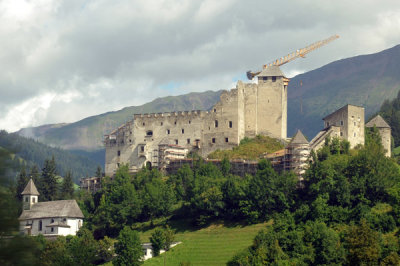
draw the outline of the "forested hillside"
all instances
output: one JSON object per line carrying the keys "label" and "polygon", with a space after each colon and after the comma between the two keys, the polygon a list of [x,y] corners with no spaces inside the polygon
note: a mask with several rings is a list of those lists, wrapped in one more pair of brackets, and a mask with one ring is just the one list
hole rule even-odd
{"label": "forested hillside", "polygon": [[[229,174],[230,164],[225,158],[219,168],[212,164],[206,164],[199,158],[191,169],[187,164],[172,176],[164,176],[155,169],[144,168],[134,176],[130,175],[126,164],[119,168],[114,179],[103,178],[101,190],[93,195],[84,193],[74,194],[85,216],[85,224],[77,236],[70,238],[60,237],[54,242],[47,242],[40,237],[32,238],[30,252],[35,252],[32,261],[59,265],[100,264],[113,259],[116,265],[122,260],[139,262],[142,251],[140,244],[140,232],[145,232],[149,240],[161,247],[165,246],[167,234],[176,232],[177,241],[185,241],[173,252],[167,251],[166,260],[176,264],[194,261],[198,262],[199,258],[211,255],[195,248],[197,239],[206,230],[219,233],[221,238],[230,231],[224,229],[224,222],[229,229],[241,226],[246,231],[246,225],[253,224],[263,225],[264,229],[259,232],[250,247],[244,250],[242,244],[229,245],[229,254],[233,254],[233,246],[241,247],[230,260],[229,265],[288,265],[292,263],[299,265],[398,265],[400,249],[398,234],[400,226],[400,174],[398,164],[390,158],[386,158],[376,129],[366,131],[366,146],[349,151],[349,144],[338,139],[327,140],[326,145],[315,154],[301,184],[293,173],[276,173],[267,160],[260,160],[256,175],[242,178]],[[214,246],[214,251],[225,252],[224,244]],[[45,168],[52,171],[54,164],[48,160]],[[213,224],[222,224],[221,230],[213,230]],[[46,191],[56,191],[45,186],[42,194],[46,196]],[[224,252],[224,260],[221,264],[229,262]],[[47,194],[48,199],[60,194]],[[110,248],[115,241],[115,249]],[[37,182],[45,185],[50,182]]]}
{"label": "forested hillside", "polygon": [[288,89],[288,135],[292,136],[297,128],[301,130],[310,140],[323,126],[322,118],[334,111],[347,104],[359,105],[365,107],[366,118],[378,111],[383,101],[387,99],[394,99],[400,89],[400,44],[394,47],[374,54],[357,56],[333,62],[320,68],[314,70],[297,76],[291,79]]}
{"label": "forested hillside", "polygon": [[53,148],[34,140],[28,138],[22,137],[17,134],[13,133],[10,134],[5,131],[0,131],[0,146],[6,149],[20,158],[18,161],[21,165],[27,164],[25,165],[29,167],[35,164],[41,169],[43,168],[46,159],[50,159],[54,156],[57,163],[57,173],[63,176],[69,171],[73,172],[74,181],[79,184],[79,178],[81,177],[93,175],[95,173],[98,163],[84,156],[72,154],[71,153],[60,148]]}
{"label": "forested hillside", "polygon": [[207,91],[200,93],[191,93],[179,96],[170,96],[156,99],[151,102],[138,106],[126,107],[119,111],[109,112],[95,116],[89,117],[74,123],[64,124],[49,125],[38,127],[21,129],[18,134],[36,139],[43,143],[53,146],[61,147],[70,150],[83,150],[89,152],[105,148],[102,142],[103,136],[127,121],[132,119],[134,113],[152,113],[191,110],[208,110],[217,102],[222,91]]}

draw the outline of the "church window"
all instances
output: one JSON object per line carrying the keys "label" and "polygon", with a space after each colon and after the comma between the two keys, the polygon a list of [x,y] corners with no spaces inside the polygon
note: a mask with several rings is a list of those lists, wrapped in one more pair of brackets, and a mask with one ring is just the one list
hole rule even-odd
{"label": "church window", "polygon": [[212,138],[212,143],[215,143],[216,141],[216,139],[214,138]]}
{"label": "church window", "polygon": [[120,150],[118,150],[117,153],[118,156],[122,155],[121,154]]}
{"label": "church window", "polygon": [[232,121],[229,121],[229,128],[232,128],[233,124]]}
{"label": "church window", "polygon": [[217,129],[218,125],[218,120],[215,120],[215,126]]}
{"label": "church window", "polygon": [[272,76],[272,82],[276,82],[276,76]]}

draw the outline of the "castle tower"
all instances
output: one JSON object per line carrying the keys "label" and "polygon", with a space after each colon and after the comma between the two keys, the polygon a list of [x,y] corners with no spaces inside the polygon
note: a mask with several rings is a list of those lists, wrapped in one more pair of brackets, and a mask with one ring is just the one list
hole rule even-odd
{"label": "castle tower", "polygon": [[38,202],[38,197],[39,193],[32,179],[30,179],[27,185],[21,195],[23,195],[23,209],[26,210],[30,210],[32,206],[33,205]]}
{"label": "castle tower", "polygon": [[269,135],[276,138],[287,139],[287,88],[290,80],[286,78],[278,66],[270,66],[263,69],[257,76],[258,81],[256,97],[256,119],[255,134]]}
{"label": "castle tower", "polygon": [[385,154],[387,157],[391,157],[391,128],[386,122],[379,114],[372,119],[365,125],[367,128],[371,128],[375,126],[378,130],[380,134],[381,138],[381,143],[385,150]]}

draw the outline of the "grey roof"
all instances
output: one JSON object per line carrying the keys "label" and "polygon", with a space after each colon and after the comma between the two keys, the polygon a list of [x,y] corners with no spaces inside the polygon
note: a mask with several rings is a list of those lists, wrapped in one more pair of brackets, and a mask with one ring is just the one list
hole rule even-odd
{"label": "grey roof", "polygon": [[21,194],[22,195],[39,195],[39,193],[32,179],[30,179],[27,185],[24,190]]}
{"label": "grey roof", "polygon": [[284,76],[283,72],[282,72],[278,66],[268,66],[267,68],[263,68],[263,69],[257,76],[257,77],[261,77],[278,76]]}
{"label": "grey roof", "polygon": [[35,219],[46,218],[60,217],[79,218],[85,218],[77,203],[75,200],[61,200],[57,201],[39,202],[32,205],[30,210],[24,210],[19,218],[19,220]]}
{"label": "grey roof", "polygon": [[298,130],[295,135],[292,139],[290,143],[291,144],[307,144],[309,143],[300,130]]}
{"label": "grey roof", "polygon": [[356,105],[350,104],[346,104],[346,105],[329,114],[322,119],[323,120],[324,120],[330,117],[335,114],[340,113],[338,112],[342,112],[346,110],[348,112],[350,106],[364,108],[364,107]]}
{"label": "grey roof", "polygon": [[372,119],[364,126],[368,127],[372,127],[376,126],[378,128],[390,128],[390,127],[384,119],[379,115],[377,115]]}
{"label": "grey roof", "polygon": [[45,226],[48,227],[63,227],[70,228],[71,226],[62,222],[58,221],[51,223]]}

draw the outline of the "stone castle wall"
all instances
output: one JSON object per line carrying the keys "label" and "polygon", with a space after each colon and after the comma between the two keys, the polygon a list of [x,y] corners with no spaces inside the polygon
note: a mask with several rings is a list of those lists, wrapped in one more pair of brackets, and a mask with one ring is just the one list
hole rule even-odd
{"label": "stone castle wall", "polygon": [[123,163],[127,163],[132,171],[136,171],[148,162],[155,166],[160,165],[159,158],[159,144],[166,144],[179,145],[190,151],[196,150],[201,156],[206,157],[210,153],[218,149],[230,149],[238,145],[245,136],[252,137],[261,134],[281,139],[286,139],[287,115],[287,84],[289,80],[281,76],[271,80],[259,80],[258,84],[238,82],[236,88],[222,93],[219,102],[209,111],[192,111],[150,114],[135,114],[132,120],[105,136],[106,156],[105,173],[110,176],[114,174],[117,168]]}

